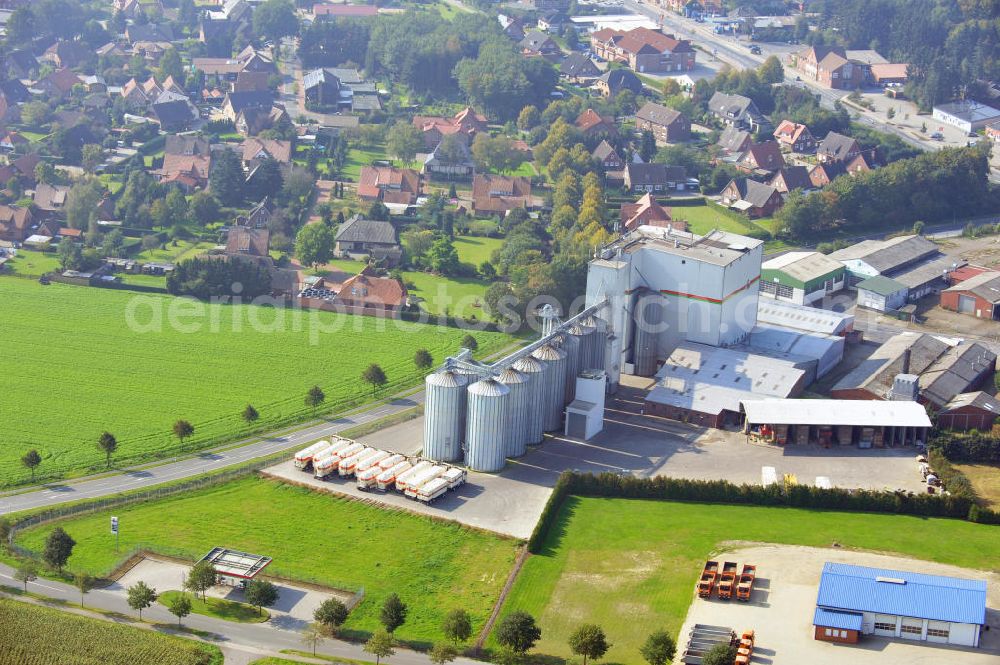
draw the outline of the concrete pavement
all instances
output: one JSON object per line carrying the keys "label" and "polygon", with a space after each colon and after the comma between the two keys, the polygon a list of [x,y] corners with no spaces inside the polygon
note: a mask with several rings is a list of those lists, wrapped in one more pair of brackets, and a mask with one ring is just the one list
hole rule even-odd
{"label": "concrete pavement", "polygon": [[[215,644],[227,651],[231,649],[265,655],[277,655],[281,649],[311,650],[305,645],[299,632],[277,628],[267,624],[241,624],[193,614],[185,618],[183,623],[188,628],[211,633],[211,638],[200,640]],[[108,612],[114,612],[129,616],[136,616],[122,595],[113,591],[95,590],[86,595],[85,606]],[[46,579],[28,584],[29,591],[79,606],[80,595],[76,588],[66,584]],[[370,656],[362,651],[362,645],[327,638],[317,648],[317,654],[370,661]],[[161,605],[155,604],[142,612],[144,621],[158,623],[153,629],[192,639],[200,638],[173,629],[177,619]],[[393,665],[426,665],[431,662],[425,654],[398,648],[392,659]],[[13,578],[14,570],[0,563],[0,584],[21,588],[23,584]],[[473,665],[476,661],[464,657],[453,661],[459,665]],[[123,623],[120,619],[95,615],[100,619]]]}
{"label": "concrete pavement", "polygon": [[178,461],[145,468],[137,468],[118,474],[74,482],[45,484],[38,490],[0,497],[0,514],[7,514],[84,499],[96,498],[126,491],[145,488],[249,462],[360,425],[372,422],[423,404],[424,395],[422,391],[409,397],[397,398],[369,410],[328,421],[315,421],[299,430],[258,440],[250,439],[225,450],[215,451],[210,450]]}

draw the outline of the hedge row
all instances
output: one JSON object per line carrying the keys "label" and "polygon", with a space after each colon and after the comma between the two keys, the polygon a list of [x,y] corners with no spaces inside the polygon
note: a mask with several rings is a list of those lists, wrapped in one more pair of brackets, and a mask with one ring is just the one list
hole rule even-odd
{"label": "hedge row", "polygon": [[945,431],[932,438],[928,445],[929,449],[939,451],[949,460],[955,462],[982,463],[993,464],[1000,463],[1000,439],[989,433],[984,433],[974,430],[967,433]]}
{"label": "hedge row", "polygon": [[704,481],[663,477],[643,478],[607,473],[597,475],[564,472],[559,479],[528,542],[529,552],[539,553],[550,530],[556,522],[562,504],[568,495],[747,505],[776,506],[856,512],[888,513],[961,519],[990,524],[1000,524],[1000,513],[979,508],[970,497],[951,494],[947,495],[914,494],[888,491],[848,490],[839,488],[825,489],[804,485],[736,485],[727,481]]}

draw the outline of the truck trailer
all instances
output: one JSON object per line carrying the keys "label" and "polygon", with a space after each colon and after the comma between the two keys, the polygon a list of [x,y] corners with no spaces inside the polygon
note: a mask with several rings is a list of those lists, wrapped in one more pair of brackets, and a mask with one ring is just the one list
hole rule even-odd
{"label": "truck trailer", "polygon": [[746,602],[750,600],[753,586],[755,581],[756,570],[756,566],[751,564],[744,564],[737,586],[736,596],[737,600]]}
{"label": "truck trailer", "polygon": [[372,448],[367,448],[348,458],[344,459],[338,467],[338,472],[341,477],[347,477],[354,474],[359,464],[376,455],[382,451]]}
{"label": "truck trailer", "polygon": [[466,481],[467,475],[466,470],[458,467],[448,467],[441,477],[448,482],[448,489],[453,489],[461,485]]}
{"label": "truck trailer", "polygon": [[718,589],[718,597],[722,600],[729,600],[732,598],[737,576],[738,566],[737,562],[730,562],[726,561],[723,565],[721,574],[719,578]]}
{"label": "truck trailer", "polygon": [[409,498],[416,498],[418,492],[423,485],[439,477],[445,470],[445,466],[433,465],[423,470],[415,475],[407,481],[407,485],[404,491],[405,496]]}
{"label": "truck trailer", "polygon": [[708,560],[705,565],[698,584],[698,593],[699,597],[706,598],[710,597],[715,584],[719,569],[719,565],[717,561]]}
{"label": "truck trailer", "polygon": [[294,459],[294,464],[296,468],[304,470],[311,465],[314,455],[330,446],[329,442],[324,440],[316,442],[295,454]]}
{"label": "truck trailer", "polygon": [[398,476],[410,470],[413,466],[411,462],[403,460],[391,468],[383,470],[375,477],[375,487],[381,491],[385,491],[394,485]]}
{"label": "truck trailer", "polygon": [[425,470],[432,467],[433,463],[425,460],[417,463],[409,470],[397,476],[395,483],[396,490],[404,493],[407,488],[410,481]]}
{"label": "truck trailer", "polygon": [[426,503],[430,503],[444,494],[448,491],[449,487],[448,481],[439,476],[422,485],[416,492],[415,497],[418,500]]}

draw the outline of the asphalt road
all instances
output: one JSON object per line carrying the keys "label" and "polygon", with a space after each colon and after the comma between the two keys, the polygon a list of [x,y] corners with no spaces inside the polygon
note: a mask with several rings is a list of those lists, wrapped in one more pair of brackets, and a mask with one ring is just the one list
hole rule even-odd
{"label": "asphalt road", "polygon": [[422,403],[425,396],[422,391],[409,397],[394,399],[384,404],[363,412],[329,421],[316,422],[294,432],[257,439],[251,439],[222,451],[208,451],[173,462],[145,468],[139,467],[118,474],[65,483],[49,483],[34,491],[0,497],[0,514],[4,514],[118,493],[152,486],[251,461],[283,450],[409,409]]}
{"label": "asphalt road", "polygon": [[[186,627],[212,633],[215,638],[203,640],[229,650],[275,653],[283,649],[310,650],[298,632],[275,627],[268,624],[240,624],[191,613],[183,622]],[[86,595],[85,607],[135,616],[121,593],[101,590],[95,590]],[[69,601],[73,606],[79,606],[80,594],[74,587],[63,583],[45,579],[27,584],[30,591],[53,598]],[[336,640],[326,639],[317,646],[317,654],[370,661],[370,656],[362,651],[361,645]],[[174,633],[192,639],[199,639],[189,634],[178,633],[169,626],[176,625],[176,618],[161,605],[156,604],[143,611],[143,620],[166,624],[153,628],[161,632]],[[431,662],[425,654],[397,648],[396,655],[391,658],[393,665],[425,665]],[[13,578],[14,570],[8,566],[0,564],[0,584],[21,588],[23,584]],[[476,665],[478,661],[461,658],[454,661],[460,665]],[[108,619],[122,624],[119,618]],[[227,655],[226,663],[231,662]]]}

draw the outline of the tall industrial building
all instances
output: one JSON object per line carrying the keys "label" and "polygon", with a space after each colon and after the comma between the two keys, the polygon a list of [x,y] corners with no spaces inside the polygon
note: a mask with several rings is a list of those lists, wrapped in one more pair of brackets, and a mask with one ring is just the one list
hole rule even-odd
{"label": "tall industrial building", "polygon": [[616,386],[621,373],[651,376],[656,372],[658,360],[666,359],[679,343],[692,342],[718,347],[732,346],[746,341],[756,323],[759,283],[763,249],[763,241],[718,230],[702,236],[667,228],[642,226],[601,249],[589,266],[586,301],[588,306],[607,299],[608,350],[606,368],[609,385]]}

